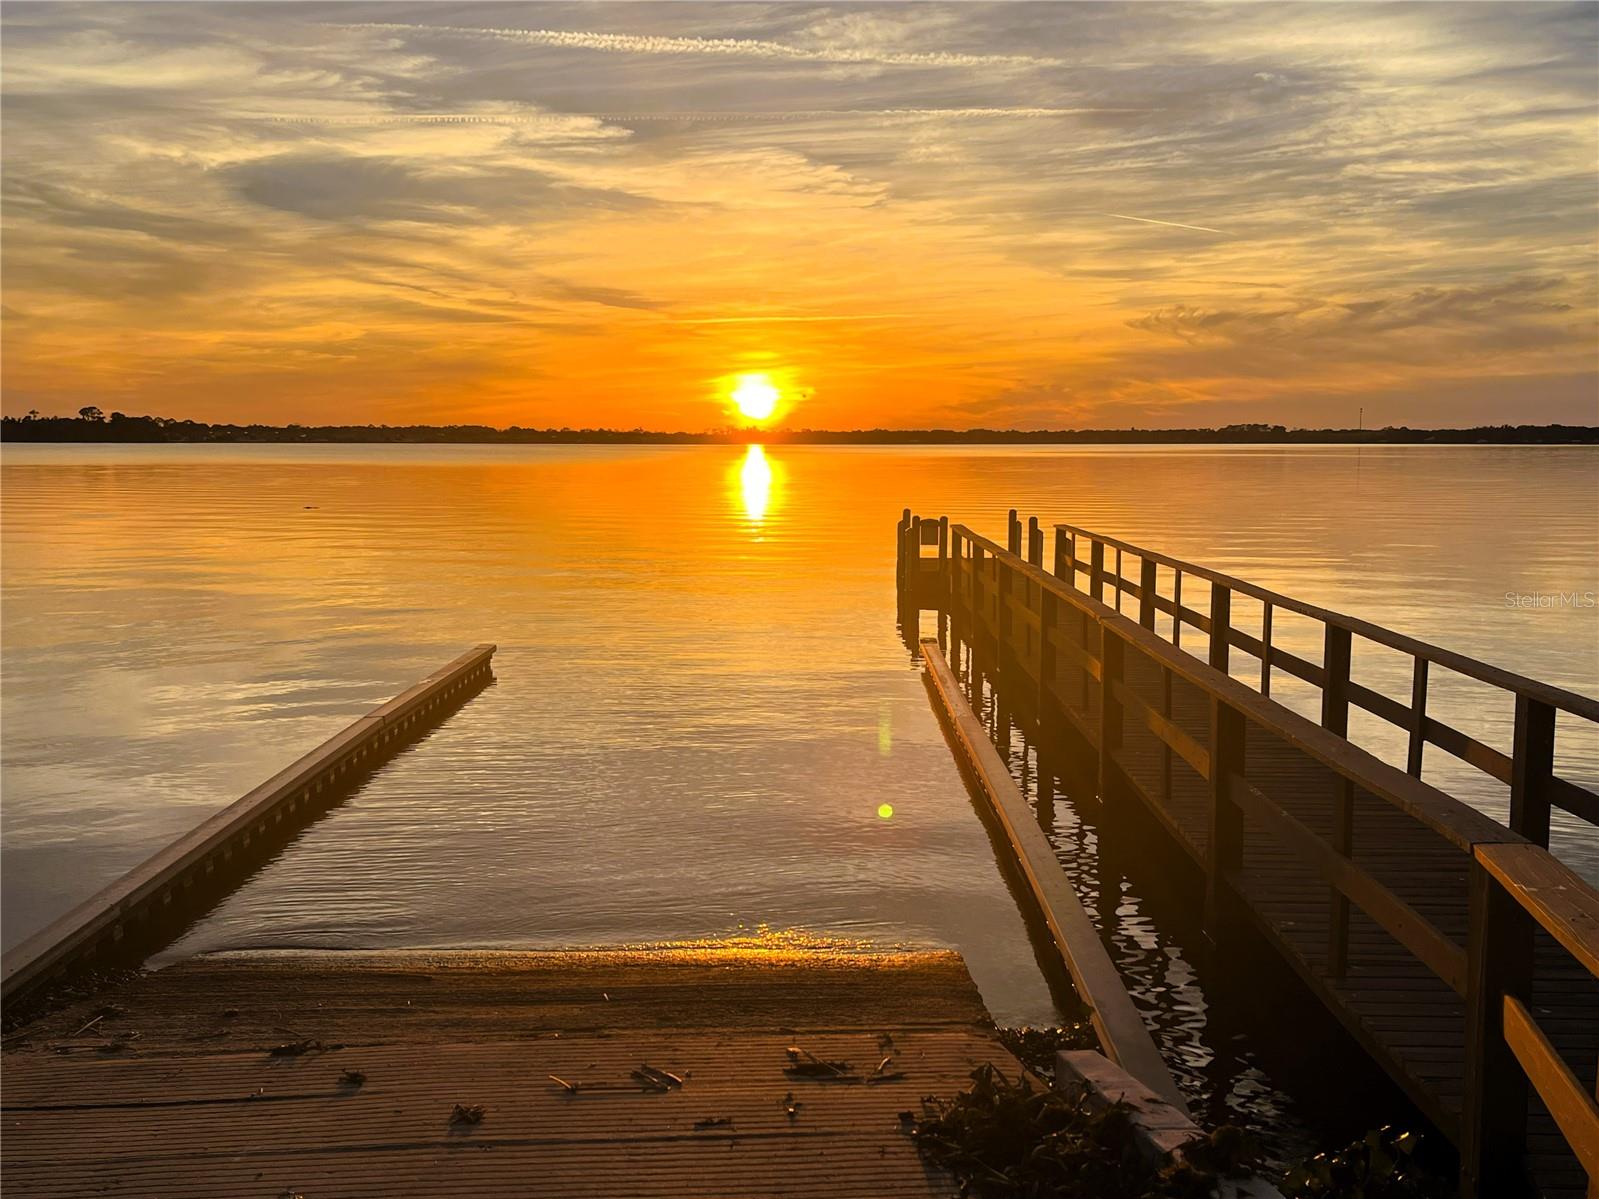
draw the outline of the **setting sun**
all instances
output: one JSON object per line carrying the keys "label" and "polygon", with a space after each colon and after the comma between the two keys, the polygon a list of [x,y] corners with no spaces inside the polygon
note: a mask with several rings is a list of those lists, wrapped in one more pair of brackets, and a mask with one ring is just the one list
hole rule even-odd
{"label": "setting sun", "polygon": [[780,395],[778,389],[765,374],[746,374],[738,377],[732,395],[732,399],[740,414],[749,420],[759,422],[769,419],[775,411]]}

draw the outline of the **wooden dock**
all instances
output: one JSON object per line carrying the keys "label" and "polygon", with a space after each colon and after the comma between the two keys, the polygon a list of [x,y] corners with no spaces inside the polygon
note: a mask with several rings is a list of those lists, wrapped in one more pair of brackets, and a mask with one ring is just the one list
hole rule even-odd
{"label": "wooden dock", "polygon": [[[952,1178],[923,1164],[900,1116],[929,1094],[955,1095],[982,1062],[1016,1075],[1018,1064],[999,1044],[959,955],[947,952],[868,954],[715,949],[528,953],[297,953],[203,957],[141,976],[43,1016],[7,1040],[0,1163],[9,1197],[81,1196],[318,1199],[409,1195],[711,1197],[834,1195],[840,1197],[956,1196]],[[849,1077],[823,1079],[789,1074],[791,1046],[852,1067]],[[648,1085],[634,1074],[645,1065],[672,1077]]]}
{"label": "wooden dock", "polygon": [[[1025,531],[1013,511],[1005,547],[950,522],[907,515],[899,529],[899,576],[906,613],[933,607],[958,660],[969,650],[974,671],[990,662],[995,693],[1032,713],[1056,760],[1087,763],[1107,813],[1136,804],[1198,868],[1208,928],[1219,941],[1253,928],[1460,1150],[1463,1196],[1599,1196],[1599,896],[1546,850],[1552,807],[1599,824],[1599,795],[1555,771],[1556,716],[1599,722],[1599,703],[1207,569],[1065,524],[1055,528],[1053,572],[1043,570],[1044,533],[1035,519]],[[1514,753],[1506,755],[1427,713],[1428,675],[1448,670],[1497,688],[1517,712]],[[1506,784],[1512,825],[1504,826],[1420,780],[1426,750],[1443,750]],[[1411,656],[1412,702],[1403,705],[1351,679],[1352,646],[1360,638]],[[1404,729],[1409,745],[1405,766],[1382,762],[1345,738],[1352,706]],[[1326,631],[1321,662],[1310,661],[1271,643],[1274,609],[1309,616]],[[1269,697],[1278,670],[1312,684],[1322,695],[1321,723],[1305,720]],[[1245,631],[1231,617],[1235,593],[1262,603],[1262,627]],[[1256,657],[1259,688],[1229,676],[1233,650]],[[1170,640],[1156,633],[1157,616],[1168,619]]]}
{"label": "wooden dock", "polygon": [[185,922],[204,912],[246,877],[250,867],[344,797],[370,773],[419,738],[492,682],[493,644],[476,646],[362,717],[4,954],[0,964],[0,991],[8,1024],[27,1016],[33,1002],[51,988],[84,973],[136,966]]}

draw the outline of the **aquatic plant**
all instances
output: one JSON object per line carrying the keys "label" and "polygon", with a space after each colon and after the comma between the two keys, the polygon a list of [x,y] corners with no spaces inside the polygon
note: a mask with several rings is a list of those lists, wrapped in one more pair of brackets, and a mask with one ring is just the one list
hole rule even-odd
{"label": "aquatic plant", "polygon": [[[986,1063],[972,1074],[972,1086],[952,1099],[924,1098],[922,1115],[901,1114],[926,1159],[949,1170],[972,1199],[1210,1199],[1221,1180],[1258,1176],[1261,1166],[1260,1148],[1250,1132],[1228,1124],[1183,1146],[1179,1161],[1151,1162],[1135,1138],[1132,1110],[1128,1105],[1093,1102],[1083,1088],[1062,1093],[1036,1088],[1025,1074],[1013,1080]],[[1426,1169],[1418,1154],[1421,1135],[1384,1126],[1338,1152],[1320,1154],[1290,1169],[1279,1184],[1285,1199],[1442,1199],[1450,1189]],[[1046,1038],[1025,1038],[1038,1051]]]}

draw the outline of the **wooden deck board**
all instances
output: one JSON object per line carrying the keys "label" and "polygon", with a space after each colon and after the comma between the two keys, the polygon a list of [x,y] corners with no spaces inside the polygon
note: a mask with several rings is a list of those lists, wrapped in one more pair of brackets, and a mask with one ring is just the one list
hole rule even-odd
{"label": "wooden deck board", "polygon": [[[520,954],[477,953],[224,955],[181,963],[54,1011],[11,1038],[4,1055],[2,1168],[9,1195],[225,1196],[572,1195],[684,1196],[944,1196],[956,1193],[950,1178],[923,1165],[898,1118],[925,1094],[955,1094],[983,1061],[1019,1068],[996,1040],[965,968],[955,953],[843,954],[754,950],[687,950]],[[822,1082],[785,1076],[789,1045],[852,1063],[865,1076],[890,1052],[903,1079],[879,1084]],[[684,1077],[682,1089],[647,1094],[628,1074],[645,1062]],[[450,1124],[457,1103],[485,1108],[478,1125]],[[273,1055],[274,1047],[309,1041],[306,1052]],[[574,1096],[549,1079],[551,1073],[580,1085]],[[360,1087],[340,1081],[346,1070],[366,1075]],[[734,1123],[695,1128],[713,1117]]]}

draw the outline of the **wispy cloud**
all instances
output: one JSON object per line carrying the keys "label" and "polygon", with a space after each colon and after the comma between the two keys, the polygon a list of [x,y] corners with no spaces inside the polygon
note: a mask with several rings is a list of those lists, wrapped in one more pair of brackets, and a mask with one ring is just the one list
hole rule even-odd
{"label": "wispy cloud", "polygon": [[850,63],[933,68],[1013,66],[1028,67],[1056,67],[1066,65],[1061,59],[1015,54],[979,54],[945,51],[914,51],[836,46],[807,47],[756,39],[649,35],[541,29],[485,28],[390,22],[342,23],[334,27],[431,36],[465,37],[565,49],[636,55],[707,55],[804,62]]}

